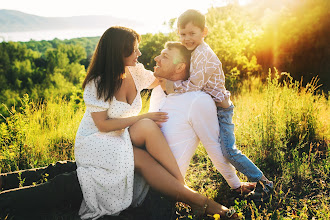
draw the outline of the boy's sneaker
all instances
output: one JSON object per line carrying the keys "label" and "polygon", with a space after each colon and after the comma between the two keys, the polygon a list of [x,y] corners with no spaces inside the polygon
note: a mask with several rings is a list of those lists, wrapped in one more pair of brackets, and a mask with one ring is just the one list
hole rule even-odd
{"label": "boy's sneaker", "polygon": [[268,183],[267,183],[264,181],[259,181],[254,191],[251,192],[247,197],[247,198],[252,200],[256,202],[264,202],[268,201],[268,200],[274,189],[274,186],[272,181],[271,181]]}

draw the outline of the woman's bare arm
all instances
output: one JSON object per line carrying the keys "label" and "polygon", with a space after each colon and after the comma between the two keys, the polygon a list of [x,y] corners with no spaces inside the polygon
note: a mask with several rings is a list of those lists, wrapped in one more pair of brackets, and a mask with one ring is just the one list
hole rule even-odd
{"label": "woman's bare arm", "polygon": [[160,83],[158,79],[156,78],[154,81],[147,89],[152,89],[159,85],[160,85]]}
{"label": "woman's bare arm", "polygon": [[152,112],[130,117],[124,118],[109,118],[107,114],[107,111],[104,111],[100,112],[92,112],[91,115],[96,126],[101,132],[107,132],[119,130],[123,129],[132,125],[138,121],[145,118],[149,118],[157,123],[161,123],[167,121],[168,118],[167,113],[163,112]]}

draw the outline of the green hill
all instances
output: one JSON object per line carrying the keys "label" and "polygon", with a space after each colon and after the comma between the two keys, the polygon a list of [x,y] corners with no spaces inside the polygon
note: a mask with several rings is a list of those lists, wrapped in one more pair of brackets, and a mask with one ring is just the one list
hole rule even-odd
{"label": "green hill", "polygon": [[32,31],[44,30],[83,29],[90,29],[103,28],[105,29],[113,25],[132,26],[136,27],[142,25],[134,20],[117,18],[110,16],[92,16],[94,15],[86,16],[62,17],[45,17],[28,14],[19,11],[2,9],[0,12],[0,32],[9,32]]}

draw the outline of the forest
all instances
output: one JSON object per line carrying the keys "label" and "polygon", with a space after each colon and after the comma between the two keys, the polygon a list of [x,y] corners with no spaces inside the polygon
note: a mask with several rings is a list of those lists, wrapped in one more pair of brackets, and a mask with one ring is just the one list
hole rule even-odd
{"label": "forest", "polygon": [[[226,87],[231,92],[236,107],[234,119],[238,147],[276,182],[276,192],[271,201],[263,207],[258,207],[253,203],[245,201],[236,201],[233,205],[251,219],[330,219],[330,183],[330,165],[329,154],[330,132],[330,103],[329,99],[330,83],[330,18],[329,0],[305,0],[303,1],[284,1],[284,7],[268,7],[266,2],[254,5],[242,6],[233,3],[223,7],[209,8],[206,14],[206,21],[209,31],[205,40],[221,60],[226,78]],[[73,150],[75,134],[84,111],[82,83],[99,37],[80,38],[63,40],[56,39],[48,41],[8,42],[0,43],[0,150],[0,169],[1,173],[47,165],[58,160],[74,159]],[[193,159],[186,178],[189,186],[225,204],[227,186],[218,172],[213,169],[204,149],[200,146]],[[148,69],[152,70],[155,64],[154,57],[158,55],[167,41],[177,41],[175,17],[167,22],[173,32],[167,33],[143,34],[140,46],[142,56],[138,59]],[[179,219],[192,219],[191,213],[184,213]],[[148,103],[148,90],[144,95],[144,104]]]}

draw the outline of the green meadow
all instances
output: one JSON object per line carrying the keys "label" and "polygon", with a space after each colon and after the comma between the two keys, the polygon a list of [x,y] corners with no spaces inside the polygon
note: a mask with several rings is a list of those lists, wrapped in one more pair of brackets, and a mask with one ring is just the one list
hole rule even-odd
{"label": "green meadow", "polygon": [[[229,187],[220,174],[214,167],[202,145],[199,146],[191,162],[186,178],[188,186],[225,205],[233,206],[245,214],[247,219],[329,219],[330,200],[329,195],[330,185],[329,181],[330,173],[329,147],[330,133],[330,122],[329,117],[330,103],[324,94],[317,92],[317,80],[311,82],[304,87],[288,75],[284,81],[279,82],[279,72],[270,72],[266,83],[262,83],[257,77],[243,83],[241,92],[233,96],[233,101],[236,107],[234,116],[235,130],[238,146],[269,178],[275,182],[275,191],[269,202],[260,207],[253,203],[246,200],[240,200],[232,201]],[[42,103],[32,102],[26,94],[21,100],[22,104],[19,110],[8,109],[11,115],[5,118],[6,122],[1,124],[1,158],[0,162],[1,172],[44,166],[59,160],[70,160],[74,159],[73,149],[76,132],[84,112],[84,104],[73,99],[69,100],[54,98]],[[180,212],[180,219],[189,219],[194,216],[188,211]],[[144,113],[148,108],[148,91],[144,95]],[[246,177],[240,174],[242,181],[247,181]]]}
{"label": "green meadow", "polygon": [[[330,219],[330,164],[329,155],[330,133],[330,103],[329,99],[330,83],[329,17],[330,5],[328,0],[306,0],[304,1],[254,1],[255,4],[243,6],[233,3],[223,7],[211,7],[206,14],[206,21],[209,31],[205,41],[220,59],[226,78],[226,87],[232,94],[231,98],[235,106],[234,115],[236,142],[238,148],[254,162],[275,185],[275,190],[269,201],[261,205],[244,199],[234,200],[228,185],[213,165],[202,145],[198,147],[185,178],[188,186],[227,206],[233,206],[245,215],[245,219]],[[74,145],[76,132],[85,110],[81,85],[99,37],[89,37],[63,40],[16,42],[0,42],[0,173],[45,166],[60,160],[74,160]],[[155,63],[154,59],[164,47],[165,41],[178,41],[175,24],[176,17],[166,23],[173,30],[169,33],[143,34],[140,46],[142,54],[139,60],[147,69],[152,70]],[[188,206],[178,203],[176,209],[178,219],[195,219]],[[144,105],[142,112],[148,111],[150,90],[142,93]],[[79,219],[76,213],[65,217],[56,215],[49,219]],[[241,181],[247,181],[246,177],[240,174]],[[214,219],[211,215],[203,219]],[[0,219],[10,219],[0,215]]]}

